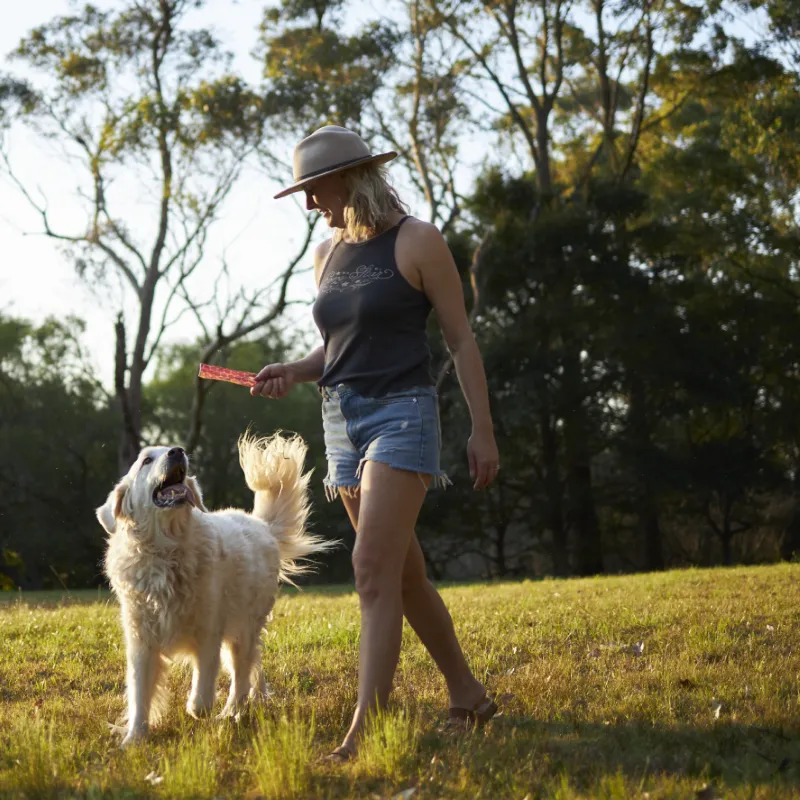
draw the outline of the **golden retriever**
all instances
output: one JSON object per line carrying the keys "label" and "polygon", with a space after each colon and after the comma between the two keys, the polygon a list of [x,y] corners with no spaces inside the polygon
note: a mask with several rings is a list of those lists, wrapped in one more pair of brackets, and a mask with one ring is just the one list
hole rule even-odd
{"label": "golden retriever", "polygon": [[186,711],[195,718],[212,710],[221,658],[231,678],[230,692],[220,716],[236,716],[247,701],[268,693],[261,665],[261,632],[274,605],[280,581],[305,571],[298,560],[336,545],[305,533],[309,505],[307,489],[310,473],[302,473],[307,446],[299,437],[287,439],[279,435],[259,439],[245,434],[239,441],[239,457],[248,487],[256,494],[253,513],[232,509],[208,513],[195,477],[188,476],[188,459],[181,447],[147,447],[95,514],[109,535],[104,569],[120,602],[127,657],[127,725],[123,747],[145,736],[150,723],[158,720],[164,706],[165,667],[175,657],[189,658],[193,665],[193,678]]}

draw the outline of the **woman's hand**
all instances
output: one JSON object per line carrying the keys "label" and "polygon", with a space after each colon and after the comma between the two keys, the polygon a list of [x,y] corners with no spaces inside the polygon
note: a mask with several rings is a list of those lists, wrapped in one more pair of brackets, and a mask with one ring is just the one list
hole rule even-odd
{"label": "woman's hand", "polygon": [[492,429],[478,431],[474,430],[468,441],[467,448],[470,475],[474,482],[474,489],[478,490],[486,487],[493,482],[499,469],[499,454]]}
{"label": "woman's hand", "polygon": [[261,396],[273,399],[279,399],[283,397],[290,391],[297,381],[294,371],[290,365],[285,363],[278,363],[265,366],[256,376],[256,384],[250,389],[251,396]]}

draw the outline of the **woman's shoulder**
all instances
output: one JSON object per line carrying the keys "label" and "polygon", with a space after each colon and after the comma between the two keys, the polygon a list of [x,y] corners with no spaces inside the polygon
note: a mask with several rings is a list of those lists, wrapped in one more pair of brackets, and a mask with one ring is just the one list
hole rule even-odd
{"label": "woman's shoulder", "polygon": [[436,250],[446,245],[443,234],[435,224],[408,215],[403,222],[398,235],[398,247],[409,253],[426,253],[432,249]]}
{"label": "woman's shoulder", "polygon": [[314,250],[314,257],[315,267],[319,262],[323,261],[328,254],[333,243],[333,239],[332,237],[319,243]]}

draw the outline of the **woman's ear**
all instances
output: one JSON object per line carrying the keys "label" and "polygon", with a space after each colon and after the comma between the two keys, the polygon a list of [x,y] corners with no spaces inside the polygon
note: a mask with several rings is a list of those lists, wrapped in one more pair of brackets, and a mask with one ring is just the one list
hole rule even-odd
{"label": "woman's ear", "polygon": [[115,533],[117,519],[123,517],[123,504],[127,494],[129,486],[127,480],[119,483],[109,495],[105,504],[95,510],[98,521],[109,534]]}
{"label": "woman's ear", "polygon": [[190,476],[185,479],[186,484],[189,489],[193,499],[192,504],[204,512],[208,512],[208,510],[203,503],[202,494],[198,482],[193,476]]}

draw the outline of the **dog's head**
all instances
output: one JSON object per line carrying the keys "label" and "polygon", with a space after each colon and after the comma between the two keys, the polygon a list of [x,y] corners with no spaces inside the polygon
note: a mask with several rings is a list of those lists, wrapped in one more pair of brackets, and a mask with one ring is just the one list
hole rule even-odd
{"label": "dog's head", "polygon": [[96,509],[97,518],[108,533],[114,533],[119,520],[131,521],[137,526],[151,527],[148,523],[155,521],[161,514],[190,513],[193,506],[206,511],[196,479],[187,475],[188,459],[183,449],[179,447],[148,447],[141,452],[127,474],[109,495],[106,504]]}

